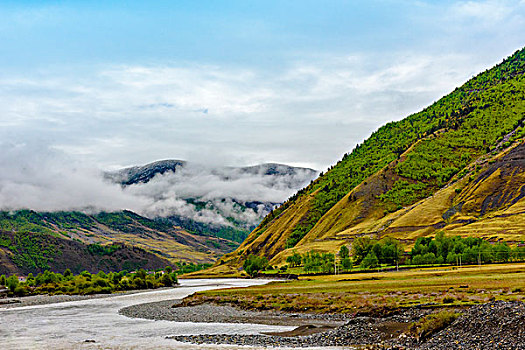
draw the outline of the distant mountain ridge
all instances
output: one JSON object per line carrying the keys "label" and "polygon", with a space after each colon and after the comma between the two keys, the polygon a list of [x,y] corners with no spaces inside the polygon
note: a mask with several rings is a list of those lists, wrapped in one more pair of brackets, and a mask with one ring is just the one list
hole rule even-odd
{"label": "distant mountain ridge", "polygon": [[513,244],[525,240],[525,171],[522,160],[525,154],[525,49],[521,49],[498,65],[481,73],[425,109],[402,120],[384,125],[308,186],[299,191],[281,206],[270,212],[236,251],[223,257],[209,273],[236,274],[249,254],[265,256],[275,265],[285,264],[285,258],[295,252],[304,253],[310,250],[336,252],[342,244],[350,244],[355,237],[370,236],[378,239],[387,236],[397,238],[409,247],[420,236],[431,236],[442,230],[445,234],[482,237],[493,241],[502,240]]}
{"label": "distant mountain ridge", "polygon": [[[147,183],[157,175],[162,175],[168,173],[177,173],[177,171],[182,169],[190,164],[204,167],[196,163],[192,163],[182,160],[169,159],[152,162],[145,165],[128,167],[117,171],[105,173],[106,177],[113,181],[127,186],[140,183]],[[277,163],[265,163],[252,166],[238,167],[225,166],[223,167],[209,167],[210,173],[221,177],[225,180],[237,172],[240,174],[247,174],[267,176],[293,176],[300,172],[305,172],[309,174],[313,177],[319,172],[311,168],[295,167]]]}
{"label": "distant mountain ridge", "polygon": [[135,166],[126,168],[113,172],[106,172],[106,177],[123,185],[130,185],[140,183],[146,183],[152,179],[156,174],[163,174],[167,172],[171,172],[175,173],[178,167],[183,167],[186,163],[185,161],[177,160],[161,160],[141,166]]}

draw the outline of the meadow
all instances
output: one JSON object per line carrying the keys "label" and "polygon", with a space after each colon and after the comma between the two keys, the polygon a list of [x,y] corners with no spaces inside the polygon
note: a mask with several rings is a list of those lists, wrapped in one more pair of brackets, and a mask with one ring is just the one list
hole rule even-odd
{"label": "meadow", "polygon": [[263,286],[209,291],[197,293],[183,300],[186,305],[195,305],[207,302],[236,305],[244,309],[264,310],[270,309],[294,312],[343,313],[362,315],[387,315],[405,308],[439,308],[471,306],[496,300],[525,300],[525,263],[513,263],[476,266],[424,268],[400,271],[356,273],[351,274],[312,276],[304,276],[294,281],[275,281]]}

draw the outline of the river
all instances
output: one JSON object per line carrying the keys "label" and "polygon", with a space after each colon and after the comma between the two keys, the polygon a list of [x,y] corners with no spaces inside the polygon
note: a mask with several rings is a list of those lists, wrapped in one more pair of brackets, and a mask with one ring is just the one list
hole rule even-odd
{"label": "river", "polygon": [[[142,292],[128,295],[112,296],[104,298],[4,309],[0,309],[0,349],[20,350],[25,349],[196,349],[247,349],[242,347],[212,345],[200,346],[181,343],[164,338],[169,335],[216,334],[257,334],[264,331],[285,331],[294,328],[289,327],[249,324],[201,323],[162,321],[129,318],[118,314],[118,309],[132,305],[174,299],[179,299],[198,291],[232,287],[244,287],[266,283],[264,280],[219,279],[201,279],[199,280],[181,280],[178,288]],[[84,342],[93,339],[95,343]]]}

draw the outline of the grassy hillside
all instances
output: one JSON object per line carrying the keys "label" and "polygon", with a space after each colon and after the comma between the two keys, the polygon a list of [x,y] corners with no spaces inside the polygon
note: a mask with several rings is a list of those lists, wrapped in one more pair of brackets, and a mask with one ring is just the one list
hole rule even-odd
{"label": "grassy hillside", "polygon": [[119,244],[102,245],[96,244],[85,244],[81,242],[66,239],[40,232],[32,232],[17,233],[0,231],[0,274],[19,274],[38,273],[47,270],[62,272],[69,268],[72,272],[77,273],[84,271],[95,273],[99,271],[117,271],[126,270],[130,271],[142,268],[149,269],[163,268],[169,264],[167,260],[143,249]]}
{"label": "grassy hillside", "polygon": [[[205,263],[213,262],[225,253],[233,250],[238,244],[229,240],[192,234],[167,222],[151,220],[129,211],[89,215],[78,212],[63,212],[43,213],[26,210],[11,212],[0,212],[0,260],[7,271],[35,272],[51,268],[75,268],[76,261],[80,258],[82,269],[93,271],[103,267],[107,269],[111,267],[121,269],[133,266],[141,267],[148,266],[148,260],[157,267],[163,267],[168,263],[173,265],[178,262]],[[88,256],[105,256],[106,263]],[[64,252],[74,250],[78,256],[64,253]],[[141,266],[133,262],[145,260]]]}
{"label": "grassy hillside", "polygon": [[[379,129],[320,177],[267,216],[234,253],[226,255],[217,265],[216,270],[234,272],[249,254],[261,254],[273,259],[272,263],[281,264],[292,248],[299,251],[314,249],[334,252],[341,245],[360,235],[394,236],[403,240],[409,245],[418,236],[434,234],[438,230],[467,235],[482,235],[494,239],[514,241],[523,239],[523,220],[518,207],[522,205],[521,189],[523,168],[520,161],[514,163],[511,158],[523,153],[525,106],[525,49],[521,49],[497,66],[480,74],[427,108],[400,121],[389,123]],[[495,198],[490,193],[497,189],[504,190],[506,195]],[[510,152],[514,155],[504,158]]]}

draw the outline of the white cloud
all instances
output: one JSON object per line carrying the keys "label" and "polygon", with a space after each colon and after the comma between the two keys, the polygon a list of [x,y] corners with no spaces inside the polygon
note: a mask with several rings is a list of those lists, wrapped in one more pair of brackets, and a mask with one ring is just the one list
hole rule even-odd
{"label": "white cloud", "polygon": [[148,204],[146,200],[126,194],[117,186],[103,181],[100,172],[68,158],[59,152],[49,149],[47,145],[36,142],[28,143],[13,144],[1,143],[0,164],[0,210],[23,209],[24,208],[43,211],[76,210],[91,211],[128,209],[138,211]]}
{"label": "white cloud", "polygon": [[[156,176],[149,183],[132,185],[124,188],[104,178],[101,172],[71,159],[59,151],[48,148],[45,144],[34,142],[18,144],[0,144],[3,151],[0,155],[0,210],[32,209],[39,211],[52,211],[77,210],[89,212],[130,210],[149,217],[161,217],[178,216],[209,224],[230,225],[226,218],[233,218],[239,223],[247,228],[257,224],[268,213],[269,207],[241,209],[237,203],[244,204],[250,202],[280,203],[309,182],[315,174],[303,170],[293,174],[273,177],[243,172],[234,168],[225,168],[215,169],[205,166],[191,164],[176,172]],[[194,205],[189,203],[184,199],[193,199],[207,205],[202,211]]]}
{"label": "white cloud", "polygon": [[[475,74],[493,65],[522,45],[525,22],[524,1],[453,2],[450,6],[428,2],[418,2],[406,23],[409,32],[422,31],[393,47],[388,38],[377,38],[381,50],[355,51],[335,48],[303,53],[292,52],[285,60],[273,66],[249,65],[232,67],[226,64],[183,64],[176,62],[160,64],[106,64],[69,66],[46,70],[3,73],[0,79],[0,135],[2,150],[0,157],[0,202],[4,205],[59,209],[103,205],[113,208],[145,208],[151,201],[140,193],[122,193],[98,181],[92,169],[115,169],[121,166],[147,163],[156,159],[179,158],[211,165],[242,165],[266,162],[277,162],[322,169],[332,164],[381,125],[419,110],[453,89]],[[220,191],[240,192],[252,187],[257,195],[266,198],[283,198],[284,192],[279,189],[265,190],[264,183],[241,180],[233,186],[209,181]],[[177,196],[164,197],[166,207],[182,205]],[[203,177],[193,190],[206,189],[210,194],[214,190],[205,186]],[[147,202],[133,204],[129,195]],[[70,171],[70,162],[84,171]],[[60,160],[62,152],[70,157],[68,161]],[[396,36],[404,32],[397,27]]]}
{"label": "white cloud", "polygon": [[114,66],[87,74],[62,75],[58,72],[32,79],[26,78],[4,79],[0,84],[1,133],[4,140],[19,141],[35,137],[49,141],[49,145],[104,166],[126,165],[147,162],[161,158],[183,158],[202,162],[225,161],[230,164],[255,163],[269,161],[306,165],[318,168],[327,166],[384,122],[401,118],[423,107],[464,81],[483,66],[465,55],[445,55],[438,57],[405,53],[385,56],[380,59],[367,55],[321,57],[311,60],[298,61],[280,72],[270,75],[266,71],[206,66]]}

